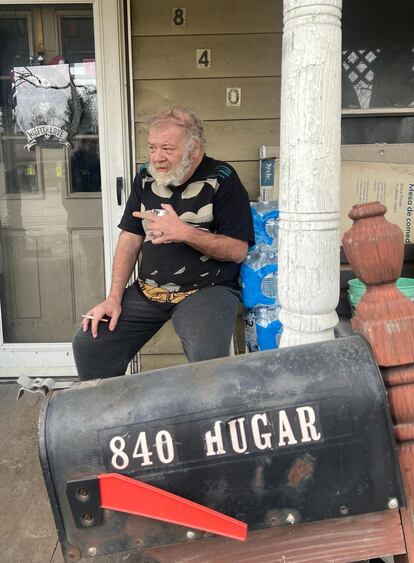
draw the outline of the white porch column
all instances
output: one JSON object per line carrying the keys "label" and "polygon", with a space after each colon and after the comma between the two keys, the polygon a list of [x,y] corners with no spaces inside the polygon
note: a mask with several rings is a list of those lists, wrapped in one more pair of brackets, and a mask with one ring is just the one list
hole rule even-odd
{"label": "white porch column", "polygon": [[335,311],[339,295],[339,250],[340,128],[341,106],[341,0],[284,0],[284,23],[282,69],[280,161],[281,173],[279,203],[280,210],[279,251],[279,291],[282,308],[281,318],[284,328],[280,346],[288,346],[334,338],[333,328],[339,320]]}

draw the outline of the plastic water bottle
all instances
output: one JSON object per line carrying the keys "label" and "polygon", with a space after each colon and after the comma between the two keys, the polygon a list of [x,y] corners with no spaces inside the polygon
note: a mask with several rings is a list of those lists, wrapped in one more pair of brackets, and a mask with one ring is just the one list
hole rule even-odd
{"label": "plastic water bottle", "polygon": [[277,254],[272,253],[259,253],[249,254],[241,267],[240,273],[242,292],[242,298],[244,305],[248,308],[253,308],[262,305],[275,305],[277,302],[277,291],[278,275]]}
{"label": "plastic water bottle", "polygon": [[270,202],[251,203],[251,208],[255,237],[255,245],[251,248],[251,252],[258,251],[259,247],[264,251],[269,250],[277,253],[278,245],[278,219],[279,215],[278,206],[278,202],[274,201]]}
{"label": "plastic water bottle", "polygon": [[282,331],[282,325],[279,319],[280,307],[276,306],[274,307],[260,307],[255,314],[256,334],[258,349],[261,351],[278,348]]}
{"label": "plastic water bottle", "polygon": [[278,289],[278,269],[275,255],[269,255],[269,259],[274,261],[273,265],[276,265],[276,270],[270,272],[266,275],[263,278],[261,286],[262,293],[267,297],[274,300],[275,305],[277,303]]}
{"label": "plastic water bottle", "polygon": [[248,352],[257,352],[259,349],[257,341],[256,322],[254,309],[245,309],[243,312],[243,322],[244,328],[245,344]]}

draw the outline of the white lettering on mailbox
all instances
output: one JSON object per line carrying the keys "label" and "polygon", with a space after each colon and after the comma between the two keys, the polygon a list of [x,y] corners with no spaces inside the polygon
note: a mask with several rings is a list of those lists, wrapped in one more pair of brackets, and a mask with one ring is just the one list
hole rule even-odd
{"label": "white lettering on mailbox", "polygon": [[[282,447],[286,445],[297,444],[297,440],[295,438],[287,415],[285,410],[281,410],[279,413],[279,437],[278,446]],[[287,442],[284,441],[287,439]]]}
{"label": "white lettering on mailbox", "polygon": [[[234,420],[229,421],[228,425],[229,425],[231,441],[232,448],[234,452],[239,454],[247,452],[247,445],[245,427],[244,425],[245,421],[245,417],[241,417]],[[238,439],[240,434],[240,440]]]}
{"label": "white lettering on mailbox", "polygon": [[152,425],[145,428],[133,426],[126,427],[116,435],[109,438],[109,447],[112,455],[108,463],[117,470],[148,468],[172,464],[199,461],[213,457],[224,457],[261,452],[289,447],[298,447],[302,444],[316,443],[322,440],[320,421],[316,409],[309,405],[269,410],[268,412],[248,413],[241,416],[234,416],[225,420],[223,416],[220,420],[179,421],[174,424],[166,424],[167,428],[157,428]]}
{"label": "white lettering on mailbox", "polygon": [[301,440],[302,443],[307,442],[318,441],[322,435],[318,432],[315,427],[316,418],[314,408],[307,406],[296,408],[298,416],[302,435]]}
{"label": "white lettering on mailbox", "polygon": [[205,433],[205,439],[206,443],[207,451],[206,455],[208,456],[224,454],[225,452],[223,445],[222,431],[221,430],[222,421],[219,420],[214,423],[214,431],[209,431]]}
{"label": "white lettering on mailbox", "polygon": [[272,448],[271,441],[271,432],[261,433],[259,429],[259,420],[261,420],[264,426],[268,427],[269,423],[266,414],[255,414],[252,418],[251,423],[253,439],[255,445],[259,450],[270,449]]}

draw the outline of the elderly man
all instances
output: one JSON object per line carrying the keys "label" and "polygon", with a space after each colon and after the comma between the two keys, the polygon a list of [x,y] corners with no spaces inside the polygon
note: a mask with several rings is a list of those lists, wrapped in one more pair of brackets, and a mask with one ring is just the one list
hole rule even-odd
{"label": "elderly man", "polygon": [[[169,318],[182,342],[185,353],[190,362],[222,357],[228,354],[240,296],[238,282],[240,264],[246,256],[248,245],[254,239],[248,195],[231,165],[206,156],[203,124],[195,114],[175,107],[160,113],[150,120],[148,144],[149,164],[142,166],[136,177],[120,225],[121,232],[114,258],[111,289],[107,298],[86,313],[81,329],[76,333],[73,343],[74,354],[79,376],[82,380],[123,375],[129,361]],[[138,282],[126,287],[139,257]],[[150,210],[163,210],[158,216]]]}

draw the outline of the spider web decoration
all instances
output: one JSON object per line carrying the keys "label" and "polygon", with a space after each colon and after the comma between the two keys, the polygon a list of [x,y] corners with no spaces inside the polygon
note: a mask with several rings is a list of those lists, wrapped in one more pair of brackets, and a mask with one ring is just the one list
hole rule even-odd
{"label": "spider web decoration", "polygon": [[78,95],[72,82],[68,64],[25,67],[14,67],[13,74],[12,103],[14,108],[13,112],[16,130],[21,131],[26,135],[27,143],[25,147],[29,151],[37,145],[44,146],[51,148],[65,146],[71,148],[70,140],[77,130],[80,115]]}

